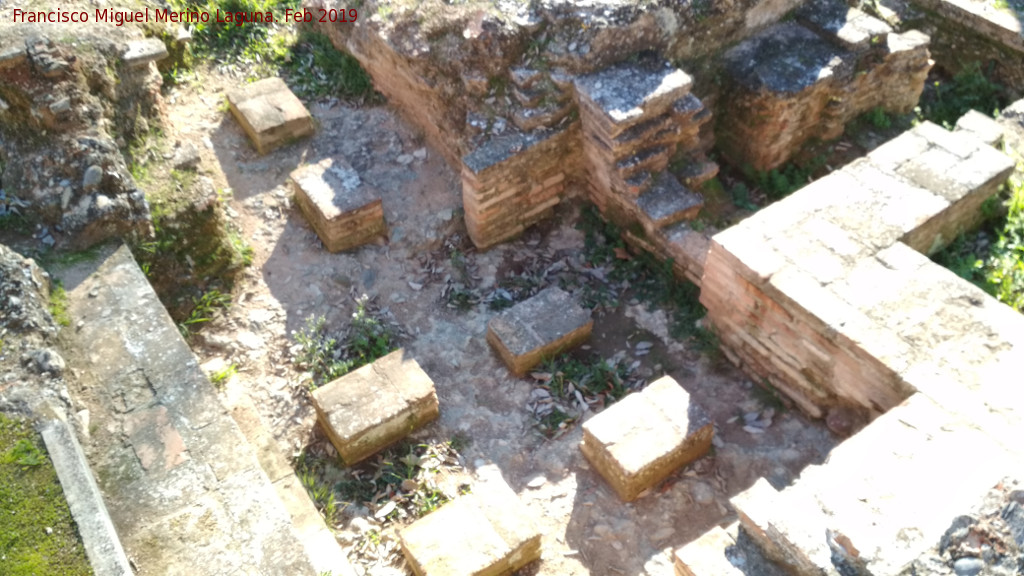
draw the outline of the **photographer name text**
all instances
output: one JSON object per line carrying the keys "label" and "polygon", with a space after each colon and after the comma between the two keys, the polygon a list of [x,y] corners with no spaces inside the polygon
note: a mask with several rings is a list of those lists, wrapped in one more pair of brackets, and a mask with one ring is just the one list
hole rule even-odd
{"label": "photographer name text", "polygon": [[323,8],[294,10],[289,8],[276,14],[272,11],[257,12],[203,11],[175,11],[148,7],[144,10],[130,11],[107,9],[96,9],[92,12],[81,10],[76,11],[59,9],[43,11],[24,10],[17,8],[13,9],[13,23],[106,23],[121,27],[127,23],[173,23],[186,24],[215,23],[232,24],[236,26],[255,23],[306,23],[313,22],[348,23],[357,21],[358,15],[356,8],[328,9]]}

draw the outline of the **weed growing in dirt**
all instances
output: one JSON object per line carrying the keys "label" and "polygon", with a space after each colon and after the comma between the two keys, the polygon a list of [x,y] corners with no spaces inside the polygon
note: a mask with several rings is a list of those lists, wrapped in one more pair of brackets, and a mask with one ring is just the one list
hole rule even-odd
{"label": "weed growing in dirt", "polygon": [[15,576],[46,574],[84,575],[93,573],[54,469],[45,453],[41,439],[28,422],[12,419],[0,413],[0,498],[4,511],[0,516],[0,565],[4,574]]}
{"label": "weed growing in dirt", "polygon": [[583,210],[578,226],[584,233],[584,252],[587,262],[592,265],[610,268],[609,279],[615,282],[627,282],[639,298],[650,306],[664,309],[672,320],[671,337],[696,343],[703,352],[717,352],[716,339],[696,322],[706,314],[706,310],[699,302],[699,289],[690,282],[679,280],[675,277],[671,260],[662,262],[645,252],[637,255],[630,254],[621,231],[614,225],[603,220],[595,207],[589,206]]}
{"label": "weed growing in dirt", "polygon": [[[198,58],[212,62],[246,65],[255,77],[282,76],[297,95],[304,98],[335,97],[362,102],[379,100],[370,78],[354,57],[335,48],[327,36],[305,27],[297,35],[290,29],[292,24],[252,22],[238,26],[231,22],[211,22],[193,24],[193,51]],[[175,2],[177,9],[195,10],[213,13],[218,9],[222,12],[273,12],[277,18],[282,18],[286,8],[294,10],[300,7],[300,0],[180,0]],[[167,76],[176,83],[187,76],[186,70],[177,67]]]}
{"label": "weed growing in dirt", "polygon": [[281,66],[292,89],[300,96],[309,98],[330,96],[359,101],[378,100],[371,79],[355,58],[348,54],[337,50],[326,35],[310,31],[304,31],[292,47],[288,56],[284,58]]}
{"label": "weed growing in dirt", "polygon": [[1001,85],[990,80],[977,61],[964,68],[949,81],[945,82],[936,81],[923,95],[920,106],[915,110],[920,120],[928,120],[952,130],[959,118],[972,109],[994,117],[1007,101],[1005,90]]}
{"label": "weed growing in dirt", "polygon": [[210,377],[211,383],[218,388],[222,388],[229,379],[238,373],[238,368],[236,364],[231,364],[213,373]]}
{"label": "weed growing in dirt", "polygon": [[560,436],[588,410],[600,410],[642,386],[643,380],[633,376],[631,365],[623,360],[610,361],[594,357],[582,357],[578,353],[564,354],[546,361],[539,370],[530,374],[537,385],[530,397],[530,404],[540,432],[549,438]]}
{"label": "weed growing in dirt", "polygon": [[188,339],[200,324],[210,321],[219,310],[229,307],[231,303],[231,295],[222,293],[217,290],[209,290],[197,298],[193,298],[193,307],[189,317],[178,325],[179,330],[184,338]]}
{"label": "weed growing in dirt", "polygon": [[[935,261],[978,286],[999,300],[1024,314],[1024,164],[1022,162],[1001,193],[1006,218],[996,217],[981,233],[959,237],[945,250],[934,256]],[[987,211],[990,217],[994,209],[990,207]]]}
{"label": "weed growing in dirt", "polygon": [[325,318],[312,316],[306,319],[306,328],[297,333],[292,336],[300,348],[295,360],[297,364],[312,374],[311,388],[315,388],[334,380],[397,349],[397,331],[369,309],[369,298],[365,294],[356,300],[356,310],[343,337],[339,338],[327,333]]}
{"label": "weed growing in dirt", "polygon": [[802,164],[791,162],[781,167],[767,171],[747,169],[743,170],[746,177],[765,193],[766,197],[771,201],[776,201],[807,185],[811,180],[814,174],[826,166],[827,159],[826,155],[819,155]]}
{"label": "weed growing in dirt", "polygon": [[61,281],[56,281],[50,293],[50,297],[48,307],[50,313],[56,323],[61,326],[69,326],[71,322],[70,316],[68,312],[68,300],[66,292]]}
{"label": "weed growing in dirt", "polygon": [[[0,231],[10,231],[22,235],[30,234],[32,229],[32,223],[22,212],[30,205],[25,201],[12,195],[8,195],[4,189],[0,188]],[[0,181],[1,183],[4,171],[4,165],[0,161]]]}
{"label": "weed growing in dirt", "polygon": [[883,108],[879,107],[875,107],[866,114],[867,120],[877,129],[882,130],[887,129],[892,126],[892,120]]}
{"label": "weed growing in dirt", "polygon": [[472,287],[472,276],[470,272],[470,264],[467,258],[467,254],[455,246],[449,246],[449,261],[452,271],[452,278],[444,292],[444,297],[449,308],[453,308],[462,311],[466,311],[474,307],[480,300],[479,294]]}
{"label": "weed growing in dirt", "polygon": [[370,561],[401,562],[393,527],[406,525],[430,513],[457,496],[468,492],[469,486],[463,482],[464,467],[455,440],[418,442],[403,441],[387,449],[370,459],[346,468],[336,459],[303,450],[292,463],[303,485],[331,528],[341,529],[344,521],[343,513],[348,506],[360,509],[373,528],[358,536],[352,551],[358,559]]}

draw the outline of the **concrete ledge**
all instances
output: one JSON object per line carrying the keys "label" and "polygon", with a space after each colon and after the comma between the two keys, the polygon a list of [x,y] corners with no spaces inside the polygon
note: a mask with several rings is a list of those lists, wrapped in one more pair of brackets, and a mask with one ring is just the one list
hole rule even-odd
{"label": "concrete ledge", "polygon": [[58,476],[71,512],[75,520],[88,558],[96,576],[129,576],[133,573],[82,449],[74,435],[65,422],[58,420],[48,420],[41,427],[40,431]]}

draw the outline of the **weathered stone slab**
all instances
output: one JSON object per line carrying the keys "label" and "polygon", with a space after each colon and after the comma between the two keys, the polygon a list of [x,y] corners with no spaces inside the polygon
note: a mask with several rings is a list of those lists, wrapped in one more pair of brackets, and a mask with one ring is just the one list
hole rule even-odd
{"label": "weathered stone slab", "polygon": [[164,43],[160,40],[156,38],[147,38],[142,40],[130,41],[126,50],[122,56],[125,65],[131,68],[141,67],[153,62],[161,60],[168,56],[168,52]]}
{"label": "weathered stone slab", "polygon": [[597,114],[607,119],[607,133],[612,137],[643,119],[656,116],[666,111],[675,102],[687,94],[692,84],[692,78],[683,71],[661,62],[649,61],[635,64],[627,63],[616,65],[590,75],[576,79],[576,86],[582,104],[592,107]]}
{"label": "weathered stone slab", "polygon": [[834,39],[845,48],[856,50],[864,50],[870,47],[873,41],[893,31],[891,27],[884,22],[848,5],[840,0],[820,0],[804,4],[797,12],[797,18],[806,25]]}
{"label": "weathered stone slab", "polygon": [[309,112],[302,103],[290,90],[280,78],[274,77],[256,82],[228,92],[227,96],[231,111],[241,125],[261,155],[289,142],[312,134],[314,130],[313,120]]}
{"label": "weathered stone slab", "polygon": [[529,563],[540,558],[540,533],[531,520],[529,512],[504,481],[496,467],[488,465],[477,472],[483,481],[474,484],[472,493],[447,504],[401,531],[400,536],[403,553],[417,576],[496,576],[510,574]]}
{"label": "weathered stone slab", "polygon": [[589,311],[578,305],[569,294],[556,287],[549,287],[536,295],[500,313],[488,322],[487,341],[496,350],[513,373],[521,376],[547,358],[577,346],[589,337],[593,324]]}
{"label": "weathered stone slab", "polygon": [[676,469],[702,456],[710,448],[713,432],[712,422],[701,407],[692,401],[688,393],[669,376],[664,376],[639,393],[632,394],[583,424],[584,435],[580,448],[587,458],[624,501],[633,501],[644,491],[662,481]]}
{"label": "weathered stone slab", "polygon": [[327,158],[316,164],[301,167],[290,173],[297,203],[328,251],[336,252],[352,249],[387,234],[381,199],[373,188],[363,182],[353,168],[344,160]]}
{"label": "weathered stone slab", "polygon": [[68,345],[82,352],[69,357],[69,370],[74,369],[84,385],[74,400],[90,410],[94,422],[104,423],[85,436],[87,454],[125,552],[142,574],[181,575],[266,574],[309,574],[315,572],[284,507],[244,436],[228,413],[126,246],[102,250],[100,257],[63,279],[68,286],[69,312],[79,328],[68,334]]}
{"label": "weathered stone slab", "polygon": [[439,405],[432,381],[415,360],[407,355],[404,349],[399,349],[330,383],[315,390],[312,394],[313,404],[317,411],[319,422],[345,463],[351,465],[390,445],[438,417]]}
{"label": "weathered stone slab", "polygon": [[828,81],[844,62],[845,52],[831,45],[806,28],[794,23],[782,23],[744,41],[724,54],[724,62],[727,70],[734,80],[749,90],[756,91],[764,90],[781,94],[796,94],[820,82]]}

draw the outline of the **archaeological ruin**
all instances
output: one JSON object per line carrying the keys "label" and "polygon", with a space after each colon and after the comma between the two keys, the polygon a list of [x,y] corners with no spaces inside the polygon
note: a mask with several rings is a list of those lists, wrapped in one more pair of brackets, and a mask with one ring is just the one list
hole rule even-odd
{"label": "archaeological ruin", "polygon": [[[450,576],[474,575],[875,576],[1024,574],[1024,31],[1022,0],[627,0],[370,0],[113,2],[108,8],[34,0],[16,9],[0,6],[0,574]],[[49,468],[54,486],[42,496],[21,492]]]}

